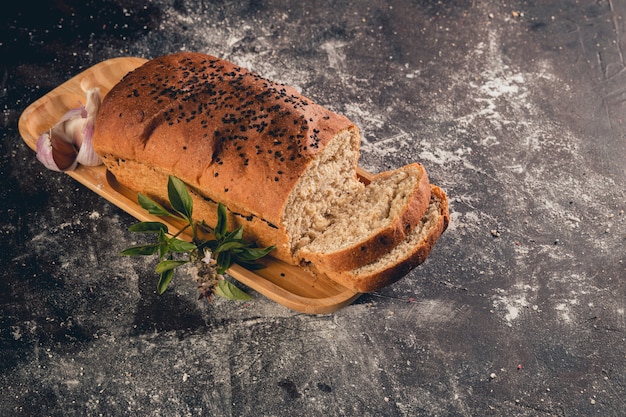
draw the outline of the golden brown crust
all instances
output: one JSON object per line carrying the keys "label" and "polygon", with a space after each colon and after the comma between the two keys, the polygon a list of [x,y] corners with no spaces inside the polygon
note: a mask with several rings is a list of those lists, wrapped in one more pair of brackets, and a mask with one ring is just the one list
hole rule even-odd
{"label": "golden brown crust", "polygon": [[277,225],[284,205],[291,190],[311,161],[338,132],[345,129],[356,129],[349,120],[314,103],[291,88],[268,80],[224,60],[198,53],[180,53],[153,59],[129,74],[109,92],[103,101],[95,126],[94,147],[98,154],[136,160],[150,166],[159,167],[180,178],[191,186],[207,191],[213,199],[222,202],[234,211],[247,211]]}
{"label": "golden brown crust", "polygon": [[358,274],[354,271],[325,271],[328,277],[346,287],[364,293],[378,290],[395,282],[404,276],[410,271],[422,263],[427,258],[438,239],[448,226],[450,219],[447,196],[443,190],[435,185],[430,185],[431,189],[432,199],[440,202],[437,220],[430,228],[423,238],[411,250],[404,254],[401,258],[387,264],[377,270],[362,274]]}
{"label": "golden brown crust", "polygon": [[[349,271],[372,262],[389,252],[406,238],[420,221],[430,202],[431,189],[427,174],[423,166],[417,163],[413,163],[400,168],[400,170],[416,170],[421,172],[421,176],[412,191],[407,203],[401,213],[386,227],[380,230],[369,238],[354,244],[344,249],[328,253],[303,251],[299,254],[307,261],[311,262],[321,269],[337,271]],[[377,178],[393,175],[395,171],[387,171],[378,174],[371,180],[375,182]]]}
{"label": "golden brown crust", "polygon": [[[105,161],[117,182],[130,189],[140,192],[165,205],[168,204],[167,186],[168,172],[133,161],[119,161],[115,162]],[[228,210],[227,224],[228,230],[234,230],[240,226],[244,226],[244,238],[256,242],[258,246],[263,247],[274,245],[276,249],[270,254],[275,258],[294,263],[291,256],[291,251],[286,237],[280,228],[258,217]],[[199,221],[205,221],[207,225],[214,226],[217,222],[217,202],[205,196],[201,190],[189,187],[190,195],[193,201],[193,217]]]}

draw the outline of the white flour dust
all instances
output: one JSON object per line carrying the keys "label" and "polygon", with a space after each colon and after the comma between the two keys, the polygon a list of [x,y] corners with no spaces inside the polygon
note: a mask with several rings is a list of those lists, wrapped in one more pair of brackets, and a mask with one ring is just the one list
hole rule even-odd
{"label": "white flour dust", "polygon": [[536,294],[539,288],[526,284],[521,283],[513,286],[513,292],[511,295],[507,290],[500,288],[495,289],[496,294],[492,298],[492,313],[502,314],[504,319],[508,326],[512,326],[514,322],[530,313],[539,311],[539,306],[535,304]]}
{"label": "white flour dust", "polygon": [[331,40],[322,44],[322,50],[327,53],[329,67],[334,69],[343,71],[345,68],[345,61],[346,57],[345,52],[341,50],[346,46],[345,42],[335,40]]}

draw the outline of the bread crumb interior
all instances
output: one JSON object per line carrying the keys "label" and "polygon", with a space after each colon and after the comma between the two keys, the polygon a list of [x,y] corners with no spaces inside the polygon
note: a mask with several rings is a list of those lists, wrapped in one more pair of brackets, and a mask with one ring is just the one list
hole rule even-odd
{"label": "bread crumb interior", "polygon": [[357,133],[347,130],[338,134],[326,147],[319,158],[311,164],[302,176],[290,195],[283,214],[283,223],[286,227],[293,255],[305,248],[308,252],[329,253],[346,248],[368,238],[389,225],[397,218],[405,207],[412,192],[422,176],[422,171],[398,170],[391,175],[375,178],[373,182],[366,186],[357,179],[356,172],[356,164],[358,160],[358,143],[360,139]]}
{"label": "bread crumb interior", "polygon": [[420,222],[413,230],[404,241],[397,245],[392,251],[373,262],[356,269],[353,272],[355,276],[370,274],[382,269],[387,265],[393,265],[398,263],[406,257],[414,248],[422,243],[426,238],[431,229],[436,225],[442,215],[442,205],[445,203],[437,196],[431,193],[431,200],[426,212],[423,216]]}
{"label": "bread crumb interior", "polygon": [[300,178],[289,197],[283,213],[283,223],[287,231],[292,253],[309,244],[326,231],[332,225],[337,207],[345,207],[352,200],[354,196],[362,192],[365,187],[356,176],[355,165],[358,159],[358,153],[360,138],[357,132],[352,130],[343,130],[325,148],[319,158],[312,162],[309,167]]}
{"label": "bread crumb interior", "polygon": [[330,217],[332,221],[320,235],[307,246],[307,250],[313,252],[327,253],[345,248],[364,240],[392,223],[400,214],[421,176],[422,171],[414,171],[398,170],[391,176],[373,180],[360,194],[356,195],[346,204],[342,206],[333,206]]}

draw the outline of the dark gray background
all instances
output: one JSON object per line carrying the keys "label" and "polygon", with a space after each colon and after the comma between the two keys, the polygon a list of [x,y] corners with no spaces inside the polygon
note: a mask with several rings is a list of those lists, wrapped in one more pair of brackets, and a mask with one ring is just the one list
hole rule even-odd
{"label": "dark gray background", "polygon": [[[10,416],[506,416],[626,415],[626,292],[625,275],[626,203],[626,1],[363,1],[357,2],[247,1],[185,2],[176,0],[87,2],[41,1],[5,4],[0,27],[1,83],[0,233],[2,237],[0,311],[0,414]],[[119,251],[137,241],[126,229],[135,220],[65,175],[44,170],[18,135],[17,122],[25,107],[77,73],[105,59],[120,56],[152,57],[183,50],[211,53],[300,89],[304,94],[357,122],[363,133],[361,166],[375,173],[418,160],[426,166],[432,182],[441,185],[451,198],[452,223],[425,264],[392,286],[365,296],[333,315],[300,315],[260,296],[247,303],[198,301],[190,274],[180,273],[164,297],[155,295],[154,261],[119,257]]]}

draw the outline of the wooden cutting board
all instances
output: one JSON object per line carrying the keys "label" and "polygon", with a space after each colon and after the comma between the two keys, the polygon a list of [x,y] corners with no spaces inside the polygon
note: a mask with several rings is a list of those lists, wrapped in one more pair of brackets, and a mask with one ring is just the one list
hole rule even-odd
{"label": "wooden cutting board", "polygon": [[[264,262],[267,267],[256,271],[250,271],[238,265],[234,265],[228,270],[228,274],[235,279],[278,303],[296,311],[311,314],[324,314],[331,313],[353,302],[360,294],[344,287],[324,276],[314,276],[303,269],[268,257]],[[103,97],[127,73],[144,63],[145,59],[133,57],[122,57],[107,60],[93,66],[59,86],[26,108],[19,119],[19,131],[25,142],[31,149],[36,150],[36,142],[41,133],[51,128],[69,109],[78,107],[80,102],[84,103],[86,89],[99,86]],[[97,167],[80,166],[67,174],[91,190],[141,221],[165,221],[149,214],[138,205],[136,194],[117,183],[112,175],[102,165]],[[372,177],[366,172],[359,171],[359,175],[366,181]],[[168,224],[169,230],[173,231],[178,229],[172,224]],[[50,175],[59,175],[51,170]]]}

